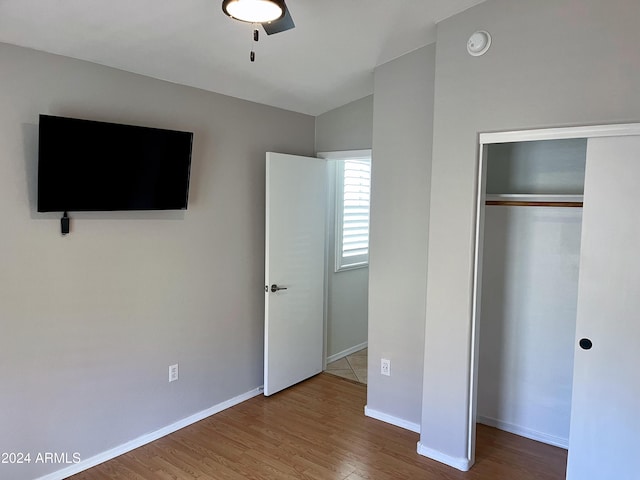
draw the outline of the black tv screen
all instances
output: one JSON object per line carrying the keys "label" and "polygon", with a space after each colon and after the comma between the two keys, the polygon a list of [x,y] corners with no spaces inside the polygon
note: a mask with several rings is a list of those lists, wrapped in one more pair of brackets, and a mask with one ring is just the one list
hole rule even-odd
{"label": "black tv screen", "polygon": [[187,209],[193,133],[85,120],[40,114],[38,166],[38,212],[104,211],[129,210],[171,210]]}

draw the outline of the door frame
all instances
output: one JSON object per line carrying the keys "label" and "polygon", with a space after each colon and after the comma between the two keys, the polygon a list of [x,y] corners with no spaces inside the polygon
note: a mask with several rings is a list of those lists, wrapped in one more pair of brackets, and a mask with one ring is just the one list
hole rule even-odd
{"label": "door frame", "polygon": [[[335,238],[337,225],[335,220],[336,200],[337,189],[336,182],[336,161],[340,161],[365,157],[372,158],[372,149],[359,149],[355,150],[341,150],[317,152],[315,156],[327,160],[327,205],[325,223],[325,270],[324,293],[324,333],[323,342],[324,346],[323,367],[323,371],[327,368],[328,333],[329,279],[334,270],[335,256],[334,252],[334,262],[330,261],[331,255],[329,251],[330,247],[333,243],[331,237]],[[333,225],[334,228],[329,228]]]}
{"label": "door frame", "polygon": [[469,459],[469,465],[473,465],[475,458],[477,400],[479,337],[478,332],[481,309],[482,265],[484,230],[484,219],[486,188],[486,146],[491,144],[548,140],[626,136],[640,136],[640,123],[630,123],[626,124],[618,124],[554,128],[478,133],[478,145],[476,189],[475,224],[472,279],[472,302],[470,315],[471,329],[469,381],[468,412],[468,438],[467,455]]}

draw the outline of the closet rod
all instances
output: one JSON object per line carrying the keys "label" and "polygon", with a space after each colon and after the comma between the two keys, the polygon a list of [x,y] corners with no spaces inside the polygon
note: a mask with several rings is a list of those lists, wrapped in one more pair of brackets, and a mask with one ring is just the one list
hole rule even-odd
{"label": "closet rod", "polygon": [[583,208],[583,202],[574,202],[552,201],[524,201],[502,200],[488,200],[484,203],[489,206],[525,206],[548,207],[556,207],[579,208]]}

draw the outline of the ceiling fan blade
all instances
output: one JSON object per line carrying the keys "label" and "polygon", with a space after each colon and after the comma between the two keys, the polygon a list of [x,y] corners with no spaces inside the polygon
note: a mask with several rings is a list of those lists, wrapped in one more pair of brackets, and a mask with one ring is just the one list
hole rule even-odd
{"label": "ceiling fan blade", "polygon": [[292,29],[296,26],[290,14],[288,7],[285,4],[285,12],[283,17],[270,23],[263,23],[262,25],[266,33],[270,35],[282,32],[288,30]]}

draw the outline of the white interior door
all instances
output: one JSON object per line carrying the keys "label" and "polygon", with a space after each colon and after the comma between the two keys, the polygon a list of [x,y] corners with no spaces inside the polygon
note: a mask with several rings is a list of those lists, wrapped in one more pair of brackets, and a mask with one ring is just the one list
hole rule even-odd
{"label": "white interior door", "polygon": [[[640,136],[588,139],[579,284],[573,393],[567,476],[569,480],[611,479],[629,480],[638,478],[637,459],[640,436],[640,318],[640,219],[636,207],[640,202]],[[582,340],[583,348],[578,343],[583,338],[593,342],[589,350],[587,340]]]}
{"label": "white interior door", "polygon": [[267,152],[266,161],[265,307],[264,395],[270,395],[321,372],[323,367],[325,242],[326,182],[326,160]]}

